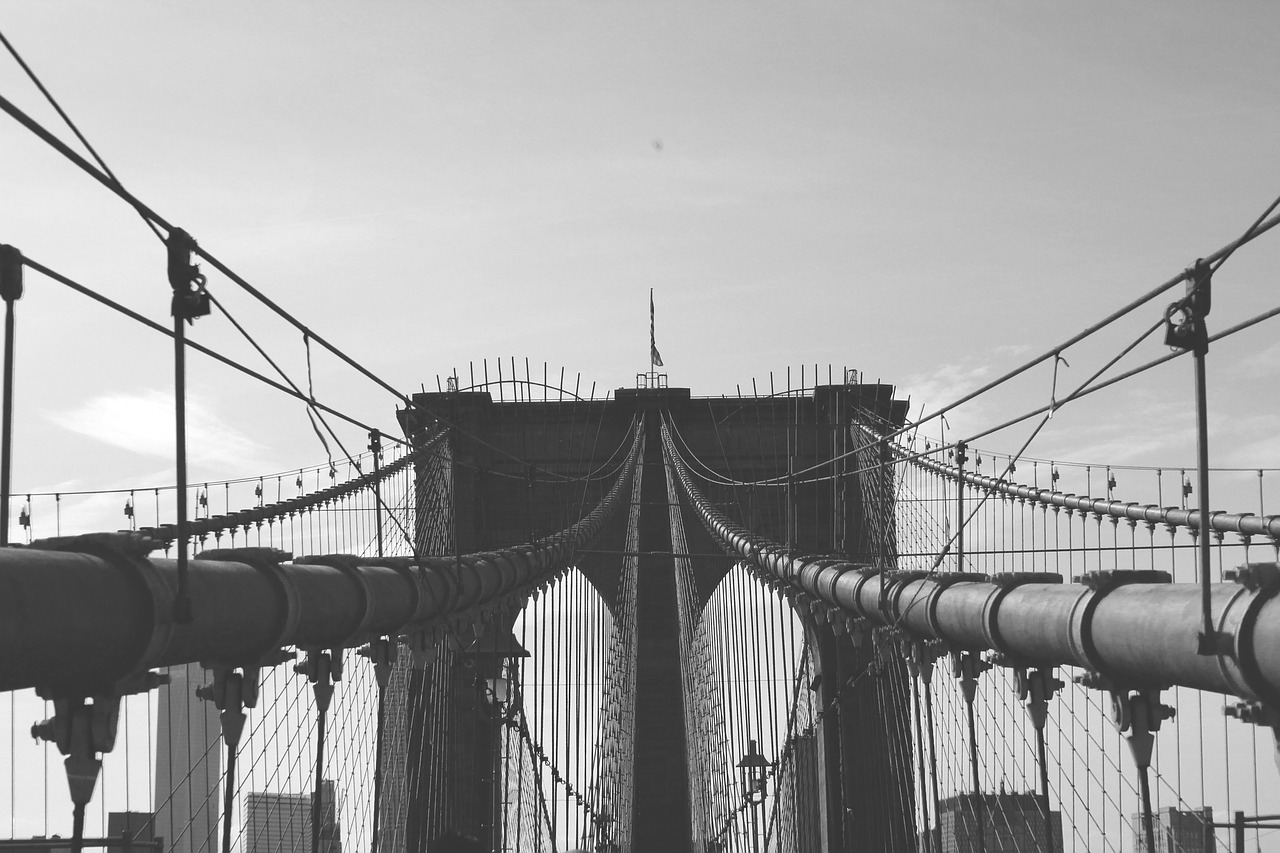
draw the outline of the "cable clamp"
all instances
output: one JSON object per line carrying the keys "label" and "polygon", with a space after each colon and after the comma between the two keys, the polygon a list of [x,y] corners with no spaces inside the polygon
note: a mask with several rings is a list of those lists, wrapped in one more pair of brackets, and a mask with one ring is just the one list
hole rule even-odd
{"label": "cable clamp", "polygon": [[192,263],[192,256],[197,246],[196,241],[182,228],[173,228],[165,241],[168,255],[168,276],[173,292],[171,312],[175,318],[192,323],[194,319],[208,315],[211,311],[209,295],[205,288],[206,278],[200,273],[198,265]]}
{"label": "cable clamp", "polygon": [[[53,743],[66,758],[64,762],[72,804],[81,811],[92,798],[102,763],[99,755],[111,752],[115,746],[121,699],[126,696],[149,691],[169,682],[167,675],[149,671],[144,671],[117,682],[113,691],[92,696],[53,698],[54,716],[31,726],[32,738]],[[92,704],[87,704],[87,698],[92,698]]]}
{"label": "cable clamp", "polygon": [[1150,766],[1155,734],[1164,720],[1173,719],[1176,714],[1176,709],[1160,702],[1160,688],[1145,690],[1114,689],[1111,693],[1113,722],[1121,734],[1125,734],[1136,765],[1141,771]]}
{"label": "cable clamp", "polygon": [[1182,299],[1170,304],[1165,311],[1165,344],[1177,350],[1194,350],[1202,355],[1208,348],[1207,330],[1204,320],[1211,308],[1211,285],[1212,269],[1204,259],[1197,259],[1195,265],[1186,271],[1186,294]]}
{"label": "cable clamp", "polygon": [[971,704],[975,701],[978,680],[983,673],[993,668],[993,664],[983,659],[980,653],[975,651],[968,651],[952,650],[950,653],[953,676],[960,681],[962,690],[966,703]]}
{"label": "cable clamp", "polygon": [[341,680],[343,671],[342,656],[342,649],[333,649],[328,651],[308,650],[304,659],[294,666],[294,672],[305,676],[312,685],[316,700],[318,713],[322,715],[326,713],[334,692],[334,682]]}
{"label": "cable clamp", "polygon": [[1025,705],[1034,727],[1038,731],[1043,731],[1047,721],[1048,706],[1055,694],[1065,688],[1066,683],[1055,676],[1055,667],[1049,666],[1029,671],[1022,667],[1015,669],[1016,681],[1016,689],[1018,697]]}
{"label": "cable clamp", "polygon": [[226,666],[216,665],[208,668],[212,671],[214,682],[196,687],[195,695],[202,700],[211,701],[220,712],[219,716],[223,738],[229,751],[234,752],[238,747],[246,719],[244,708],[256,707],[259,694],[259,667],[247,666],[239,669]]}

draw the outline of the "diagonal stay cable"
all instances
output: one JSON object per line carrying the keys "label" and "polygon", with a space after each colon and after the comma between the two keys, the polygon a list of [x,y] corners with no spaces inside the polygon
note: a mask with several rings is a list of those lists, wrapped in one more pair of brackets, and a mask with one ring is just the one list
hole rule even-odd
{"label": "diagonal stay cable", "polygon": [[[1078,390],[1057,403],[1053,408],[1060,408],[1062,404],[1086,396],[1163,364],[1190,352],[1190,350],[1180,350],[1169,353],[1095,385]],[[1210,336],[1207,341],[1212,343],[1228,337],[1263,321],[1280,315],[1280,306],[1278,306]],[[971,436],[969,441],[987,436],[1050,410],[1050,406],[1046,405],[993,427],[988,428]]]}
{"label": "diagonal stay cable", "polygon": [[[433,416],[441,423],[455,429],[499,454],[525,464],[524,460],[473,435],[424,407],[415,406],[411,398],[388,383],[324,338],[316,333],[244,279],[206,249],[195,244],[194,252],[280,317],[371,381],[394,396],[408,408],[416,408]],[[172,232],[174,226],[125,188],[98,157],[101,168],[95,166],[7,99],[0,95],[0,108],[52,148],[134,208],[147,221]],[[578,479],[531,466],[535,470],[542,470],[551,476],[566,480]],[[93,150],[85,140],[86,147]]]}
{"label": "diagonal stay cable", "polygon": [[[25,255],[22,263],[52,280],[62,284],[139,323],[171,338],[174,331],[154,321]],[[216,351],[188,339],[184,342],[188,347],[233,368],[258,381],[281,392],[307,402],[306,396]],[[363,422],[323,403],[317,401],[313,404],[318,408],[353,425],[368,431],[375,429]],[[386,439],[407,446],[408,441],[384,432]]]}
{"label": "diagonal stay cable", "polygon": [[[17,51],[10,41],[0,31],[0,41],[38,89],[101,168],[117,187],[123,189],[123,185],[91,144],[34,72]],[[164,237],[151,219],[140,209],[135,206],[143,220],[159,240],[164,241]]]}
{"label": "diagonal stay cable", "polygon": [[[315,404],[314,394],[303,395],[299,388],[220,302],[216,297],[210,294],[209,299],[223,314],[232,325],[271,366],[297,395],[305,400],[309,413],[314,413],[316,418],[332,438],[348,461],[360,474],[364,473],[358,459],[354,458]],[[414,542],[404,525],[386,504],[379,490],[374,490],[373,495],[378,505],[387,514],[400,530],[407,542]],[[317,430],[317,435],[329,451],[321,433]],[[312,424],[314,429],[315,423],[313,419]]]}
{"label": "diagonal stay cable", "polygon": [[[1047,404],[971,435],[966,440],[970,442],[998,432],[1053,409],[1057,410],[1067,403],[1084,397],[1157,367],[1186,354],[1190,350],[1172,352],[1142,364],[1102,382],[1080,388],[1052,404]],[[917,452],[902,450],[892,462],[875,464],[850,471],[848,475],[863,473],[880,469],[886,464],[894,465],[912,462],[935,455],[955,447],[956,441],[932,446],[926,450]],[[1209,336],[1208,341],[1212,343],[1222,340],[1269,319],[1280,316],[1280,306],[1277,306]],[[878,439],[870,439],[870,443],[877,443]],[[1252,472],[1255,468],[1242,469]]]}
{"label": "diagonal stay cable", "polygon": [[[206,249],[196,245],[192,250],[198,255],[287,322],[371,381],[394,396],[408,408],[415,408],[434,417],[443,424],[457,429],[497,453],[525,464],[524,460],[473,435],[422,406],[416,406],[410,397],[395,388],[324,338],[316,333],[232,270]],[[0,108],[55,150],[133,207],[147,219],[168,231],[174,230],[174,226],[112,178],[72,149],[7,99],[0,95]],[[568,480],[577,479],[531,466],[552,476]]]}
{"label": "diagonal stay cable", "polygon": [[1244,233],[1240,239],[1217,258],[1216,262],[1212,263],[1211,272],[1216,272],[1245,240],[1251,237],[1267,218],[1280,204],[1280,197],[1277,197],[1270,205]]}
{"label": "diagonal stay cable", "polygon": [[[1139,345],[1164,324],[1162,318],[1095,372],[1062,401],[1051,407],[1025,440],[1015,454],[1010,455],[1004,469],[995,479],[1002,480],[1009,475],[1026,450],[1052,418],[1053,412],[1067,402],[1078,397],[1079,393]],[[926,572],[926,577],[934,575],[961,535],[993,493],[989,491],[982,494],[968,511],[964,519],[950,535]],[[922,590],[917,589],[905,607],[897,611],[899,621],[916,601]],[[879,441],[888,441],[890,436],[885,436]],[[871,441],[865,446],[870,446],[877,442]],[[957,570],[964,571],[962,564]],[[896,627],[896,621],[889,627]]]}
{"label": "diagonal stay cable", "polygon": [[[926,415],[921,415],[917,420],[903,424],[884,438],[893,438],[908,432],[951,411],[1048,360],[1059,357],[1063,351],[1130,313],[1185,280],[1191,271],[1186,270],[1133,300],[1111,314],[1037,357],[1028,361],[997,378]],[[1202,259],[1207,262],[1220,264],[1237,249],[1260,236],[1280,224],[1280,214],[1254,225],[1244,236],[1226,245]],[[859,447],[795,473],[797,475],[808,473],[860,452],[867,447]]]}
{"label": "diagonal stay cable", "polygon": [[[175,226],[123,187],[120,183],[84,158],[5,98],[0,95],[0,108],[57,151],[138,211],[145,218],[171,233]],[[321,336],[317,334],[235,272],[205,248],[195,245],[192,250],[198,255],[284,320],[306,334],[345,363],[408,406],[412,405],[411,399]]]}
{"label": "diagonal stay cable", "polygon": [[[1002,479],[1008,475],[1026,450],[1051,419],[1053,412],[1068,401],[1076,398],[1079,393],[1133,350],[1164,324],[1163,318],[1123,349],[1079,386],[1066,398],[1052,407],[1035,427],[1015,454],[1010,456],[1004,470],[996,479]],[[992,494],[986,491],[973,505],[961,524],[951,535],[935,558],[927,573],[934,574],[961,534]]]}
{"label": "diagonal stay cable", "polygon": [[[223,314],[230,323],[276,372],[292,390],[296,395],[304,400],[310,412],[314,412],[320,423],[343,451],[349,463],[353,464],[358,472],[363,473],[360,463],[347,452],[335,432],[315,405],[314,393],[303,394],[301,390],[238,321],[230,313],[214,295],[210,294],[210,300]],[[319,435],[323,444],[323,435]]]}

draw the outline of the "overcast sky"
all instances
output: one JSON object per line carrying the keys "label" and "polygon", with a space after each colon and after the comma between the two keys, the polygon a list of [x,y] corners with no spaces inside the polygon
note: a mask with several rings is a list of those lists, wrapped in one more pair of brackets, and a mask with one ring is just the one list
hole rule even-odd
{"label": "overcast sky", "polygon": [[[631,385],[648,364],[648,289],[656,291],[657,339],[672,384],[711,396],[782,384],[789,365],[853,366],[933,409],[1074,334],[1238,236],[1280,191],[1280,8],[1273,2],[673,2],[64,2],[3,0],[0,25],[128,188],[313,328],[405,393],[486,359],[524,359],[602,393]],[[32,273],[19,314],[14,486],[18,492],[153,486],[172,481],[170,342]],[[0,241],[165,324],[170,303],[163,248],[130,209],[9,118],[0,116]],[[302,406],[193,354],[190,365],[192,480],[256,475],[324,461]],[[1099,464],[1192,464],[1191,364],[1184,359],[1061,411],[1027,453]],[[1214,465],[1280,468],[1280,319],[1214,346],[1209,356]],[[1280,230],[1239,251],[1218,274],[1209,326],[1215,332],[1280,302]],[[316,397],[393,432],[395,398],[315,351]],[[303,386],[306,379],[303,339],[208,268],[210,288]],[[1049,401],[1052,371],[1042,366],[1008,389],[948,417],[955,435],[975,431]],[[1058,388],[1072,387],[1161,317],[1173,293],[1140,310],[1119,329],[1067,352]],[[65,139],[73,139],[19,68],[0,54],[0,93]],[[222,317],[199,319],[191,335],[267,371]],[[75,511],[102,514],[101,528],[125,524],[112,495]],[[980,442],[1013,451],[1028,433],[1025,425]],[[1164,354],[1157,336],[1125,364]],[[348,448],[363,448],[364,434],[344,428]]]}
{"label": "overcast sky", "polygon": [[[702,395],[734,394],[812,364],[857,367],[933,408],[1062,340],[1238,236],[1280,191],[1280,13],[1272,3],[364,3],[7,3],[0,26],[128,187],[310,326],[405,392],[486,358],[526,359],[603,391],[631,385],[648,364],[648,288],[657,294],[657,341],[672,383]],[[172,383],[169,342],[31,273],[19,308],[16,489],[23,491],[152,484],[172,480],[167,402]],[[169,294],[162,247],[130,209],[7,117],[0,121],[0,241],[166,324]],[[1191,363],[1185,359],[1059,414],[1029,454],[1094,462],[1191,463]],[[251,475],[324,460],[301,406],[193,355],[193,479]],[[1274,321],[1215,347],[1209,358],[1215,465],[1280,466],[1279,346]],[[1275,306],[1280,232],[1241,250],[1216,278],[1211,331]],[[396,399],[314,352],[315,395],[391,432]],[[303,340],[210,269],[210,288],[303,384],[306,380]],[[956,430],[977,429],[1049,400],[1052,374],[1042,367],[1013,389],[949,418]],[[1059,387],[1078,382],[1163,314],[1162,296],[1117,332],[1067,352]],[[68,140],[72,138],[13,62],[0,56],[0,92]],[[220,316],[197,321],[192,336],[263,367]],[[984,441],[996,449],[1017,449],[1026,426]],[[1164,354],[1157,338],[1126,363]],[[364,435],[346,430],[348,447],[363,447]]]}

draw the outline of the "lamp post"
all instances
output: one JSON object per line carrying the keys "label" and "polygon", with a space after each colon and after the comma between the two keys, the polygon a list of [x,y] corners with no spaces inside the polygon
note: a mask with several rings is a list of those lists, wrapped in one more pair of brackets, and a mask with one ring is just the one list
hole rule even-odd
{"label": "lamp post", "polygon": [[476,766],[489,766],[489,808],[490,850],[500,850],[503,843],[503,793],[500,786],[502,753],[501,733],[504,725],[514,721],[520,709],[519,674],[519,659],[530,657],[529,652],[522,647],[511,632],[492,631],[480,637],[463,651],[476,670],[476,688],[480,700],[478,704],[482,713],[491,723],[491,736],[483,740],[488,755],[481,757]]}
{"label": "lamp post", "polygon": [[737,766],[739,770],[743,797],[750,807],[751,813],[753,853],[759,853],[759,837],[756,807],[763,804],[767,796],[767,781],[772,764],[760,754],[755,740],[749,740],[748,750]]}

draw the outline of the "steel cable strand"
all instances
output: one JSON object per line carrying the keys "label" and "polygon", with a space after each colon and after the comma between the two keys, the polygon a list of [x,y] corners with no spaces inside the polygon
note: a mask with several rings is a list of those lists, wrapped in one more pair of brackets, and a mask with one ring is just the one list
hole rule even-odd
{"label": "steel cable strand", "polygon": [[769,485],[782,485],[782,483],[774,482],[778,478],[768,478],[762,481],[748,481],[738,480],[729,475],[724,475],[717,472],[695,454],[681,434],[678,427],[670,417],[668,412],[664,412],[664,419],[669,425],[675,436],[679,438],[680,444],[685,450],[679,455],[692,470],[689,460],[691,459],[706,473],[699,475],[708,482],[726,486],[746,486],[762,484]]}
{"label": "steel cable strand", "polygon": [[[188,528],[191,536],[215,535],[247,525],[269,521],[277,521],[295,512],[307,511],[329,502],[369,488],[390,478],[410,465],[434,454],[442,435],[437,435],[421,447],[390,464],[337,485],[276,503],[240,510],[220,516],[214,516],[188,521]],[[161,525],[157,527],[140,527],[138,532],[158,542],[169,543],[177,538],[177,525]]]}
{"label": "steel cable strand", "polygon": [[[1095,385],[1083,385],[1069,395],[971,435],[969,441],[984,437],[1050,411],[1131,378],[1186,354],[1189,350],[1180,350],[1158,357]],[[1208,337],[1207,343],[1215,343],[1269,319],[1280,316],[1280,305],[1238,323]],[[952,449],[957,444],[944,442],[921,453],[909,453],[902,461],[912,461],[940,451]],[[814,470],[837,460],[826,461],[806,470]],[[885,437],[892,439],[900,437],[900,432]],[[876,436],[871,443],[880,442],[880,437]],[[1243,470],[1257,470],[1252,468]]]}
{"label": "steel cable strand", "polygon": [[[988,488],[964,519],[958,519],[958,528],[937,556],[930,571],[936,570],[946,556],[954,542],[962,542],[963,531],[995,492]],[[1158,322],[1123,349],[1076,388],[1066,399],[1073,399],[1162,325],[1163,321]],[[1015,456],[1009,456],[1009,462],[1004,472],[995,480],[1003,480],[1005,475],[1010,474],[1016,462],[1048,423],[1059,404],[1051,403],[1050,410],[1025,440]],[[891,438],[885,437],[869,441],[861,446],[869,452],[872,447],[884,449],[883,457],[876,466],[884,470],[891,470],[892,451],[888,449]],[[870,432],[865,426],[855,425],[855,429],[865,436]],[[869,466],[862,464],[859,453],[858,458],[860,470],[869,470]],[[864,409],[862,414],[869,415],[872,420],[876,420],[875,414]]]}
{"label": "steel cable strand", "polygon": [[[925,610],[918,606],[906,610],[892,588],[910,585],[915,591],[905,597],[912,599],[931,582],[926,579],[894,579],[871,572],[848,573],[857,567],[847,562],[797,554],[757,537],[715,512],[698,492],[689,473],[677,464],[678,478],[713,538],[730,553],[742,555],[755,576],[780,581],[823,606],[870,619],[874,625],[890,625],[910,616],[912,629],[943,640],[957,636],[951,628],[943,632],[925,619]],[[1158,667],[1162,681],[1249,699],[1274,688],[1270,676],[1257,671],[1257,658],[1249,657],[1252,681],[1237,675],[1234,657],[1218,658],[1218,666],[1202,667],[1178,654],[1171,656],[1166,644],[1140,643],[1123,654],[1108,654],[1105,662],[1094,659],[1096,653],[1068,642],[1068,612],[1064,609],[1055,616],[1051,642],[1039,633],[1017,640],[1017,652],[1047,665],[1102,667],[1139,679],[1150,677],[1153,667]],[[1223,585],[1222,604],[1228,614],[1242,612],[1240,607],[1259,593]],[[1085,586],[1042,591],[1074,600],[1110,600],[1117,592],[1092,593]],[[992,648],[990,638],[978,639],[974,633],[957,625],[954,630],[979,647]],[[1177,588],[1154,590],[1167,606],[1177,608]],[[994,589],[988,580],[983,587],[971,588],[971,595],[989,596]],[[942,601],[964,602],[968,599],[953,592],[940,593]],[[1021,605],[1009,618],[1020,620],[1030,614]],[[1107,631],[1115,630],[1109,616]],[[875,589],[883,590],[878,602]],[[1173,622],[1164,626],[1175,631]],[[1094,502],[1105,509],[1106,502]]]}
{"label": "steel cable strand", "polygon": [[[809,646],[805,641],[802,650],[801,665],[797,670],[789,709],[786,736],[783,750],[775,764],[779,769],[776,775],[780,777],[795,748],[796,726],[798,721],[799,699],[801,683],[804,679],[805,671],[808,662]],[[768,849],[768,842],[778,818],[782,798],[781,785],[775,785],[774,803],[765,834],[765,845]]]}
{"label": "steel cable strand", "polygon": [[[437,605],[415,618],[425,619],[428,627],[479,608],[501,603],[519,587],[543,582],[562,571],[572,550],[590,542],[622,503],[620,496],[634,476],[641,442],[637,435],[627,467],[608,493],[588,515],[560,534],[528,545],[505,549],[494,553],[466,555],[458,560],[464,565],[476,567],[495,559],[506,563],[510,568],[508,573],[494,572],[492,566],[486,574],[491,580],[487,588],[472,588],[467,596],[449,595],[438,600]],[[422,558],[416,562],[416,574],[428,583],[457,589],[457,580],[449,582],[454,568],[452,559]],[[146,661],[139,660],[137,651],[121,656],[116,666],[133,667],[156,659],[175,665],[183,660],[164,657],[171,643],[167,640],[145,651]],[[181,651],[168,652],[179,657],[191,656],[191,660],[209,659],[208,643],[215,640],[192,637],[180,643]],[[271,641],[287,645],[294,641],[296,629],[284,623],[275,635],[265,626],[258,632],[271,635]],[[16,565],[30,560],[36,552],[11,550],[8,559]],[[40,669],[50,677],[65,678],[66,667],[55,666]],[[363,637],[351,637],[341,642],[354,645],[363,641]],[[416,623],[400,627],[404,630],[425,626]],[[14,664],[13,673],[24,672],[23,665]],[[60,652],[47,649],[42,654],[58,656]],[[124,618],[123,614],[112,614],[107,620]],[[94,678],[106,678],[105,671],[94,674]],[[33,685],[13,683],[14,689]],[[126,633],[137,631],[136,627],[126,627]],[[22,654],[15,645],[11,652]],[[301,567],[307,564],[294,560]]]}
{"label": "steel cable strand", "polygon": [[[22,264],[59,283],[143,325],[171,338],[175,335],[172,330],[138,313],[76,281],[29,257],[23,256]],[[307,397],[299,392],[248,367],[216,351],[188,339],[184,339],[184,346],[203,354],[289,396],[308,402]],[[369,432],[372,427],[338,410],[313,400],[311,404],[317,408]],[[387,439],[400,443],[406,442],[390,434],[386,434]]]}
{"label": "steel cable strand", "polygon": [[[116,181],[72,150],[4,97],[0,95],[0,108],[84,171],[133,207],[147,220],[158,225],[166,231],[173,232],[175,227]],[[285,321],[314,340],[341,360],[407,405],[412,406],[411,400],[340,349],[314,333],[292,315],[254,287],[206,249],[193,245],[193,251]]]}
{"label": "steel cable strand", "polygon": [[[995,388],[1011,379],[1044,362],[1061,356],[1062,352],[1188,279],[1193,273],[1193,269],[1186,269],[1179,274],[1135,299],[1110,315],[1035,358],[1028,361],[977,389],[934,411],[900,427],[887,437],[892,438],[918,428],[919,426],[943,415]],[[1280,223],[1280,216],[1264,219],[1280,202],[1278,198],[1255,224],[1249,228],[1242,237],[1224,246],[1201,260],[1218,266],[1241,246],[1251,241]]]}
{"label": "steel cable strand", "polygon": [[[1071,494],[1015,483],[1008,479],[992,477],[965,470],[963,478],[966,484],[1051,508],[1063,509],[1108,516],[1116,519],[1199,531],[1201,527],[1199,510],[1182,509]],[[1250,513],[1209,512],[1208,527],[1211,532],[1270,537],[1274,540],[1280,539],[1280,515],[1260,516]],[[945,463],[918,458],[905,461],[950,480],[956,480],[960,469]]]}

